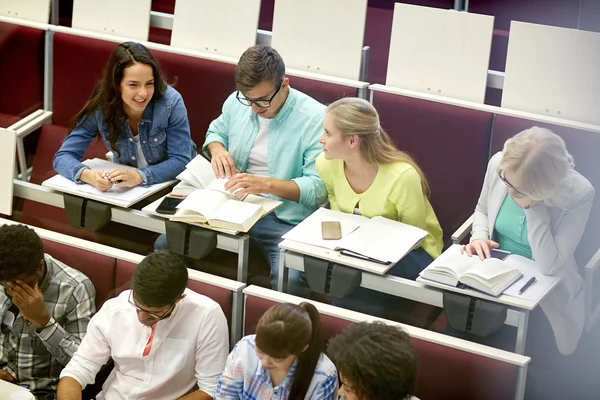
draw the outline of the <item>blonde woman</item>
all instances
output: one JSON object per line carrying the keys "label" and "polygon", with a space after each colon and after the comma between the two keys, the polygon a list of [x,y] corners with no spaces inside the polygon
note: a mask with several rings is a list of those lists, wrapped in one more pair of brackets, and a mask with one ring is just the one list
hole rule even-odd
{"label": "blonde woman", "polygon": [[[357,213],[367,217],[381,216],[425,229],[429,233],[419,247],[414,249],[387,273],[414,280],[420,271],[440,255],[442,248],[442,230],[428,199],[429,188],[422,171],[409,155],[395,148],[386,132],[381,128],[378,113],[368,101],[357,98],[343,98],[331,104],[328,108],[324,122],[324,131],[320,139],[324,151],[316,160],[317,170],[327,189],[331,209],[348,213]],[[348,297],[334,301],[338,305],[385,318],[384,302],[396,301],[395,297],[360,288]]]}
{"label": "blonde woman", "polygon": [[592,205],[595,192],[589,181],[573,169],[574,164],[562,138],[545,128],[533,127],[516,135],[505,143],[503,151],[496,154],[490,160],[480,197],[474,215],[471,242],[462,249],[469,255],[476,255],[483,259],[490,256],[489,248],[500,248],[536,261],[543,274],[563,277],[559,285],[540,305],[552,327],[558,350],[565,355],[571,354],[575,350],[584,326],[584,285],[574,258],[574,254],[584,231]]}

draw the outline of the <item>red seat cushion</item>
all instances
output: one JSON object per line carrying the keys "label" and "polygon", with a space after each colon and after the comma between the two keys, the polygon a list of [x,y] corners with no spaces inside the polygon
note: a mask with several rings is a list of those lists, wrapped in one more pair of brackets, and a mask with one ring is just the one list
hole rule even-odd
{"label": "red seat cushion", "polygon": [[[509,364],[482,356],[416,338],[412,338],[411,342],[418,352],[419,358],[418,388],[416,396],[422,399],[456,399],[467,400],[514,399],[518,367]],[[253,334],[259,319],[266,310],[277,303],[267,299],[250,296],[246,296],[245,310],[244,335]],[[332,316],[321,315],[324,339],[328,340],[339,333],[353,322]]]}
{"label": "red seat cushion", "polygon": [[96,291],[96,305],[98,310],[104,302],[111,297],[114,291],[116,267],[116,260],[112,257],[107,256],[71,246],[51,241],[46,239],[42,239],[45,252],[67,265],[82,272],[91,280],[95,287]]}
{"label": "red seat cushion", "polygon": [[398,148],[411,154],[424,172],[431,186],[431,194],[430,201],[444,232],[445,242],[449,244],[451,234],[473,213],[481,188],[487,164],[493,115],[487,112],[386,93],[374,92],[374,104],[379,113],[382,125]]}
{"label": "red seat cushion", "polygon": [[0,72],[0,85],[2,92],[0,96],[0,112],[23,117],[38,109],[43,107],[44,49],[44,30],[0,22]]}

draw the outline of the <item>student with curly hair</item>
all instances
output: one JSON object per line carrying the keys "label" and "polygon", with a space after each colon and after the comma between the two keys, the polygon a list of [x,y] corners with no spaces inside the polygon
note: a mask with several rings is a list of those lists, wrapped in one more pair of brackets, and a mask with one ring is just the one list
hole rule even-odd
{"label": "student with curly hair", "polygon": [[338,370],[341,382],[338,394],[345,400],[419,400],[412,396],[416,388],[418,365],[418,357],[416,352],[409,342],[409,335],[400,328],[388,325],[381,322],[360,323],[349,326],[342,333],[330,340],[328,347],[328,353]]}

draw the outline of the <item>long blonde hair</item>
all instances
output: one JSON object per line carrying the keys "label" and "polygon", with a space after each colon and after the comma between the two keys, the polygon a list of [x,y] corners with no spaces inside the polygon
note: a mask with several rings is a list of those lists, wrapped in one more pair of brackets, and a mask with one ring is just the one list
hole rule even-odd
{"label": "long blonde hair", "polygon": [[392,142],[388,134],[381,128],[379,116],[375,108],[366,100],[359,98],[348,97],[340,99],[329,105],[327,113],[344,136],[358,135],[360,139],[359,150],[365,161],[371,164],[386,164],[400,162],[408,163],[417,171],[421,179],[422,192],[428,197],[430,193],[430,187],[423,172],[412,157],[405,152],[398,150]]}

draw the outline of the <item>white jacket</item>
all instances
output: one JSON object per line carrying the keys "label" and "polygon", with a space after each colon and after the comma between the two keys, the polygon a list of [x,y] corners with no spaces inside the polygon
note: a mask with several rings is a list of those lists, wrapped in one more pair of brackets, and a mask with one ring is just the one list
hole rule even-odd
{"label": "white jacket", "polygon": [[[574,258],[574,253],[584,232],[595,194],[594,188],[586,178],[572,170],[566,186],[561,193],[560,206],[552,206],[542,203],[525,210],[528,232],[528,238],[534,260],[540,267],[543,274],[563,277],[561,282],[540,304],[551,324],[559,351],[566,356],[574,352],[582,333],[585,321],[584,285]],[[471,241],[478,239],[493,239],[495,222],[499,211],[508,191],[506,184],[498,176],[497,169],[502,159],[502,152],[493,155],[489,162],[483,186],[474,215]]]}

